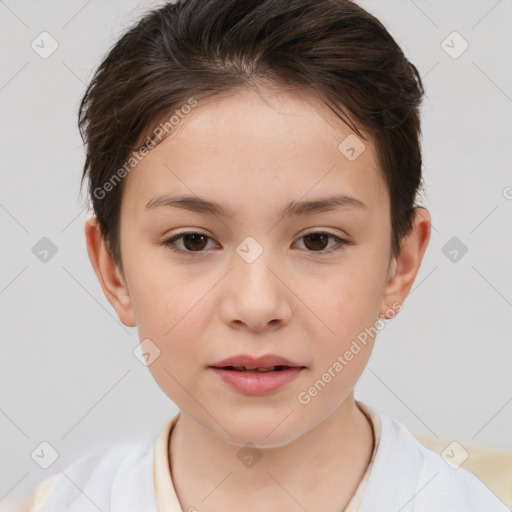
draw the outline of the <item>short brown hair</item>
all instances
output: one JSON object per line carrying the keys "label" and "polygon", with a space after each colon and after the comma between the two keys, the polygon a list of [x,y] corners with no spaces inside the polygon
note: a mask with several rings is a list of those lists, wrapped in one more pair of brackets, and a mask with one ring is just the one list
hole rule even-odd
{"label": "short brown hair", "polygon": [[[379,20],[350,0],[179,0],[151,11],[145,15],[119,39],[100,64],[80,104],[78,125],[87,150],[81,183],[89,177],[89,193],[100,228],[114,261],[122,268],[119,234],[120,207],[125,173],[119,173],[147,135],[171,112],[195,98],[195,101],[264,81],[280,86],[309,90],[322,100],[365,140],[360,130],[365,130],[374,138],[378,161],[390,196],[391,244],[393,255],[399,255],[401,239],[410,232],[416,197],[422,178],[421,136],[419,107],[424,91],[420,75]],[[119,185],[115,186],[116,171]]]}

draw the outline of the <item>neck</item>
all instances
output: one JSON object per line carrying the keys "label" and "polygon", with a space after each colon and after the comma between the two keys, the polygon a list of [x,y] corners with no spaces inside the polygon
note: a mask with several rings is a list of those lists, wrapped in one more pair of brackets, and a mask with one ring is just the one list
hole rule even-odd
{"label": "neck", "polygon": [[[169,457],[172,477],[175,489],[183,510],[198,510],[205,512],[220,510],[227,512],[234,510],[275,512],[285,510],[332,511],[339,512],[347,506],[365,472],[370,460],[374,443],[372,427],[370,421],[353,400],[353,393],[328,417],[312,429],[286,445],[273,448],[258,448],[255,452],[262,457],[253,465],[241,463],[239,457],[242,446],[230,444],[198,424],[188,415],[181,412],[173,429],[169,445]],[[258,496],[257,502],[251,497]]]}

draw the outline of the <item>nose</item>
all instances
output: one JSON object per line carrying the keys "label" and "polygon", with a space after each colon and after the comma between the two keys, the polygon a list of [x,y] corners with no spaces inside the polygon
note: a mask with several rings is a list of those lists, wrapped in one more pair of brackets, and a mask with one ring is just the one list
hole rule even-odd
{"label": "nose", "polygon": [[232,328],[251,330],[257,332],[277,329],[287,324],[291,317],[291,306],[290,301],[293,294],[288,287],[286,276],[267,251],[263,251],[255,261],[246,260],[237,253],[233,254],[233,267],[226,277],[223,284],[221,307],[221,315],[224,322]]}

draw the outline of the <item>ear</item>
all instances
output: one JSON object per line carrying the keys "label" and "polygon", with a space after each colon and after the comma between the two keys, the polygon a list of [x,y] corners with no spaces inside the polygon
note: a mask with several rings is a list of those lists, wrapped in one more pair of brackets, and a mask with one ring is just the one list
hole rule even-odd
{"label": "ear", "polygon": [[125,279],[122,272],[111,257],[97,221],[96,217],[92,217],[85,222],[85,232],[88,254],[92,265],[104,293],[106,297],[117,313],[122,323],[128,326],[132,327],[136,326],[136,321],[131,299]]}
{"label": "ear", "polygon": [[381,304],[381,318],[390,318],[388,310],[393,309],[391,305],[398,303],[402,305],[410,290],[413,284],[420,267],[421,262],[429,242],[431,233],[431,216],[427,209],[420,207],[416,207],[414,213],[414,217],[412,229],[408,236],[402,239],[400,253],[397,257],[393,257],[389,268],[388,279],[385,288]]}

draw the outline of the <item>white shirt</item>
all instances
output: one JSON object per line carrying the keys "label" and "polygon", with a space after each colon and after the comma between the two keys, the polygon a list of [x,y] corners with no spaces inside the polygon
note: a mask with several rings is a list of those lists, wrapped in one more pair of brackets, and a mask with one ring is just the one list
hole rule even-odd
{"label": "white shirt", "polygon": [[[371,421],[374,435],[374,449],[367,469],[349,504],[343,512],[510,512],[509,508],[500,500],[474,475],[461,467],[453,469],[436,453],[427,449],[398,421],[357,401],[355,402]],[[179,414],[165,425],[156,440],[120,442],[80,458],[61,472],[42,482],[36,490],[35,502],[29,512],[158,512],[188,512],[181,509],[172,480],[168,457],[169,438]]]}

